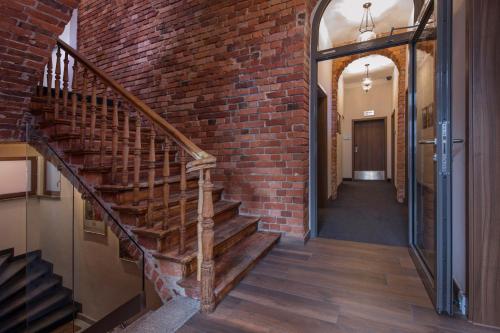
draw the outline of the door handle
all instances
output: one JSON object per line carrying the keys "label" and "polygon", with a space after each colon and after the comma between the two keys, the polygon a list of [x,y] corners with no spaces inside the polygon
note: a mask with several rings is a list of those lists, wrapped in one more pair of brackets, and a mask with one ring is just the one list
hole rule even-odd
{"label": "door handle", "polygon": [[436,145],[437,141],[436,139],[428,139],[424,140],[420,140],[419,139],[418,144],[431,144]]}
{"label": "door handle", "polygon": [[454,144],[457,143],[464,143],[464,139],[453,139],[452,141]]}
{"label": "door handle", "polygon": [[358,148],[357,144],[354,148],[354,152],[357,153],[358,152]]}

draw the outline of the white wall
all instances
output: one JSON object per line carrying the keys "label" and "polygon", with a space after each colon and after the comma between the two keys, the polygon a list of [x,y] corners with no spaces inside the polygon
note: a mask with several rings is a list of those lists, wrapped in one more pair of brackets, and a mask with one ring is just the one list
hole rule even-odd
{"label": "white wall", "polygon": [[342,155],[342,172],[343,178],[352,178],[352,119],[368,119],[363,116],[363,111],[372,110],[376,111],[374,117],[387,117],[386,125],[387,127],[387,176],[391,178],[391,151],[390,119],[393,108],[393,102],[392,95],[393,83],[384,79],[379,80],[374,80],[372,89],[366,94],[362,89],[360,83],[352,83],[344,85],[344,119],[342,136],[343,140]]}
{"label": "white wall", "polygon": [[[464,144],[455,144],[453,148],[452,183],[452,201],[453,259],[453,277],[462,290],[466,291],[466,262],[467,258],[466,253],[466,203],[465,199],[466,189],[466,153]],[[453,0],[453,20],[452,80],[452,132],[453,138],[466,138],[466,73],[465,68],[467,67],[466,58],[466,39],[465,23],[466,19],[465,0]]]}

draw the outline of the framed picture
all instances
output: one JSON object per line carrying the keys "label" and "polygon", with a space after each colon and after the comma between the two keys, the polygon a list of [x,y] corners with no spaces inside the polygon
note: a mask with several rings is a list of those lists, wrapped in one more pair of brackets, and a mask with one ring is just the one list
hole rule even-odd
{"label": "framed picture", "polygon": [[38,174],[37,165],[37,157],[2,157],[0,160],[0,199],[24,198],[28,192],[29,195],[37,195],[37,189]]}
{"label": "framed picture", "polygon": [[128,240],[124,240],[120,239],[119,242],[119,258],[124,261],[132,262],[136,262],[132,256],[131,257],[128,251],[127,248],[130,243],[130,241]]}
{"label": "framed picture", "polygon": [[84,232],[94,234],[105,236],[107,231],[106,225],[102,219],[98,211],[95,209],[90,200],[85,199],[83,204],[84,208],[84,217],[83,226]]}
{"label": "framed picture", "polygon": [[337,133],[340,134],[342,133],[342,117],[339,112],[338,114],[337,112]]}
{"label": "framed picture", "polygon": [[59,170],[49,161],[45,160],[44,165],[44,195],[55,197],[61,197],[61,175]]}

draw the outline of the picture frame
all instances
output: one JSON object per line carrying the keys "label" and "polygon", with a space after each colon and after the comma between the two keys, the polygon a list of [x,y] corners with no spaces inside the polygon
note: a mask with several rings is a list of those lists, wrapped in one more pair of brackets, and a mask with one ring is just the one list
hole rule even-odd
{"label": "picture frame", "polygon": [[118,254],[120,259],[127,262],[134,262],[135,264],[136,260],[133,257],[129,255],[127,248],[127,244],[128,245],[130,241],[126,239],[119,239],[119,244],[118,249],[119,253]]}
{"label": "picture frame", "polygon": [[427,121],[427,128],[432,127],[434,127],[434,103],[430,103],[432,104],[429,104],[427,108],[428,108]]}
{"label": "picture frame", "polygon": [[17,179],[18,181],[1,182],[0,187],[0,200],[7,199],[23,198],[27,195],[37,195],[38,191],[37,184],[38,186],[38,164],[37,157],[32,156],[30,157],[4,157],[0,158],[0,175],[6,179],[13,180]]}
{"label": "picture frame", "polygon": [[336,127],[337,131],[335,131],[339,134],[343,133],[342,132],[342,116],[337,111],[337,129]]}
{"label": "picture frame", "polygon": [[428,108],[427,106],[422,108],[422,119],[421,124],[422,122],[422,129],[426,129],[428,126]]}
{"label": "picture frame", "polygon": [[85,233],[94,234],[103,236],[107,236],[107,227],[99,213],[95,208],[90,200],[84,198],[83,205],[83,229]]}
{"label": "picture frame", "polygon": [[44,160],[44,195],[57,198],[61,198],[61,174],[57,167],[53,165],[50,161]]}

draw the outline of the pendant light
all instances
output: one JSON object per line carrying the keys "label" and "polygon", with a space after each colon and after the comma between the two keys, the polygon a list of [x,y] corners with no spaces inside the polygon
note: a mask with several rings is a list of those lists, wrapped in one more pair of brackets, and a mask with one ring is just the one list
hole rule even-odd
{"label": "pendant light", "polygon": [[365,64],[366,70],[366,77],[363,79],[362,84],[362,88],[365,92],[366,93],[371,89],[372,85],[372,81],[369,76],[369,64]]}
{"label": "pendant light", "polygon": [[376,34],[374,31],[375,26],[372,15],[370,10],[371,6],[371,2],[366,2],[368,3],[363,4],[363,15],[359,28],[360,35],[358,37],[358,42],[362,42],[370,40],[376,38]]}

